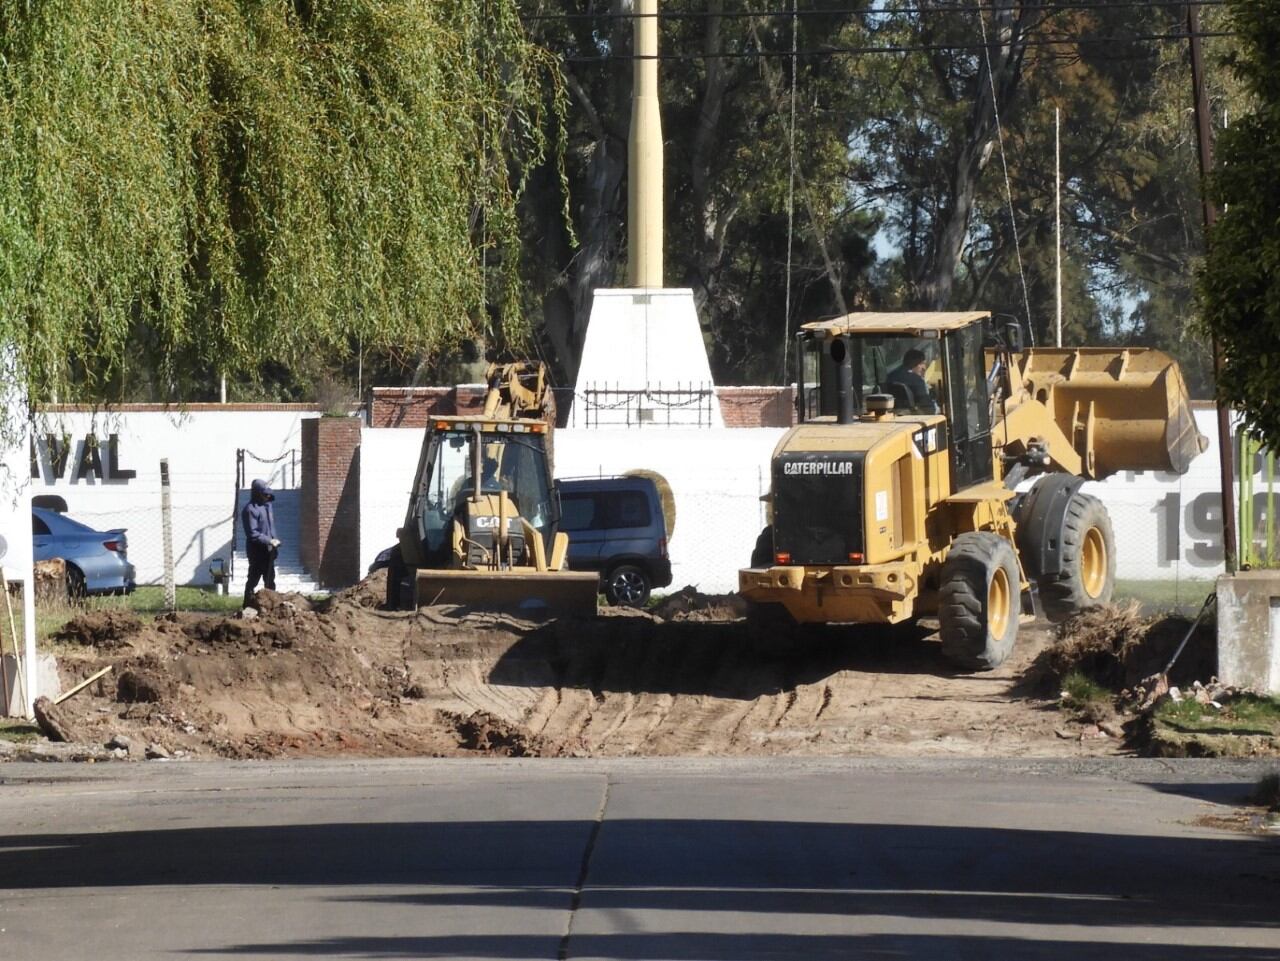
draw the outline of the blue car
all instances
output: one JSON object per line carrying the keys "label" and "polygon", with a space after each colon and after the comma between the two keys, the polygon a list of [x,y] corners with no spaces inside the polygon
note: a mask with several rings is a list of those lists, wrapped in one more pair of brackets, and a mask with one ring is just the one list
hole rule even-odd
{"label": "blue car", "polygon": [[128,594],[136,589],[135,567],[127,559],[127,540],[124,529],[97,531],[63,514],[40,507],[32,507],[34,560],[39,561],[60,558],[65,560],[68,595],[75,597],[98,594]]}

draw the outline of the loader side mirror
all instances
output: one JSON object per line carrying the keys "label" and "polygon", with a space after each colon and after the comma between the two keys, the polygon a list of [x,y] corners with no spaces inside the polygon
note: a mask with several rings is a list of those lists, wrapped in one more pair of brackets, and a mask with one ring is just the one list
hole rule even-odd
{"label": "loader side mirror", "polygon": [[1018,322],[1015,321],[1005,322],[1003,329],[1004,341],[1009,351],[1013,353],[1021,353],[1024,349],[1022,327]]}

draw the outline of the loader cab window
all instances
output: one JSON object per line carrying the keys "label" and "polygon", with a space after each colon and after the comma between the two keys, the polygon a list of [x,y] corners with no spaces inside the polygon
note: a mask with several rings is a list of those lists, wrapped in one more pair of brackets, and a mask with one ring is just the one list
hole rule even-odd
{"label": "loader cab window", "polygon": [[874,393],[891,394],[895,399],[895,412],[902,414],[937,413],[943,392],[943,368],[939,339],[900,335],[850,335],[827,338],[802,334],[799,339],[797,380],[799,417],[802,422],[825,416],[835,416],[838,412],[837,386],[839,365],[834,357],[844,351],[849,354],[853,370],[854,413],[865,413],[865,396]]}
{"label": "loader cab window", "polygon": [[952,487],[954,492],[993,479],[993,463],[990,438],[990,409],[981,324],[973,324],[965,328],[947,333],[944,343],[946,402],[949,422]]}

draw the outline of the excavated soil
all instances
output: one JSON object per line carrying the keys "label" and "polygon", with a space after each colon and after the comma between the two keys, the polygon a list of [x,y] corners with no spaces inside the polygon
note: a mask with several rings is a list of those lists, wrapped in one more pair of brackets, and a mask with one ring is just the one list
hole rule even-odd
{"label": "excavated soil", "polygon": [[321,604],[296,595],[259,594],[259,614],[252,618],[170,614],[148,623],[103,612],[84,614],[67,630],[58,654],[64,689],[109,664],[115,669],[58,708],[81,742],[100,745],[117,738],[135,758],[153,746],[158,753],[245,758],[292,756],[404,756],[850,755],[1053,756],[1118,753],[1120,742],[1065,720],[1056,707],[1057,691],[1041,656],[1052,640],[1047,626],[1024,624],[1015,654],[998,670],[982,674],[954,674],[927,627],[873,630],[848,628],[796,629],[787,654],[754,652],[736,599],[677,592],[649,613],[607,609],[599,617],[536,622],[451,608],[398,612],[380,610],[381,573],[360,585]]}

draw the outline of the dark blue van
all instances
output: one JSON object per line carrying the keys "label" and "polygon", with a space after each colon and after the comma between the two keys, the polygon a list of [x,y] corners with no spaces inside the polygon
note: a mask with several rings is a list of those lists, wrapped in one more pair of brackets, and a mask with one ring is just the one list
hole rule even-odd
{"label": "dark blue van", "polygon": [[560,530],[569,535],[568,563],[572,570],[599,571],[606,598],[614,605],[641,606],[648,600],[652,587],[667,587],[673,578],[667,548],[667,533],[659,492],[653,480],[645,476],[557,480],[561,507]]}

